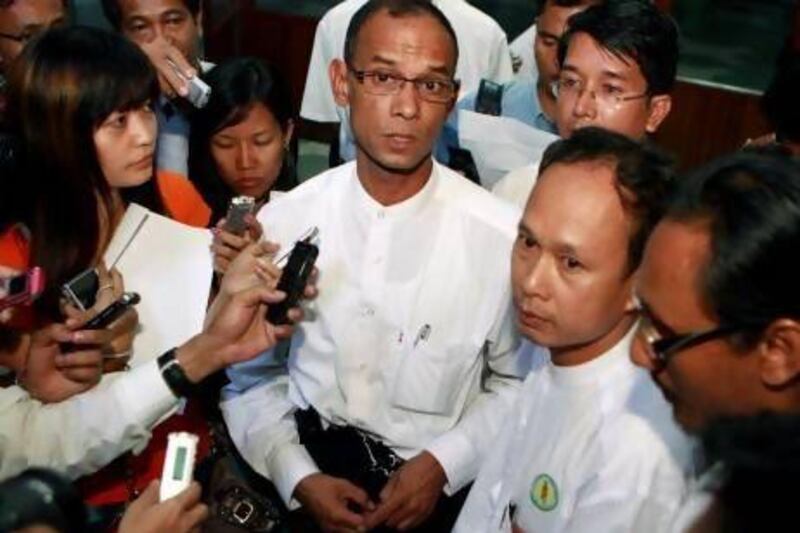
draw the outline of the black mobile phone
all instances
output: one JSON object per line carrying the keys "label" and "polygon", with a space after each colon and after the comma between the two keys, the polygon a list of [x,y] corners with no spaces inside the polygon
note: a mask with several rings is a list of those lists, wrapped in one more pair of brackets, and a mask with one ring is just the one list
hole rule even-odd
{"label": "black mobile phone", "polygon": [[502,102],[503,86],[489,80],[482,79],[480,83],[475,105],[475,111],[479,113],[495,116],[500,116],[502,113]]}
{"label": "black mobile phone", "polygon": [[99,278],[96,269],[91,268],[82,272],[67,282],[62,287],[62,294],[71,303],[83,311],[92,307],[95,303],[97,293],[99,289]]}
{"label": "black mobile phone", "polygon": [[267,320],[274,325],[284,324],[288,323],[287,313],[289,309],[296,306],[307,283],[320,249],[317,246],[306,241],[299,241],[294,246],[278,283],[277,289],[282,291],[286,294],[286,298],[280,302],[269,306],[266,315]]}
{"label": "black mobile phone", "polygon": [[117,300],[101,311],[80,328],[86,330],[94,330],[103,329],[107,327],[122,315],[126,311],[133,306],[139,303],[140,297],[138,293],[132,292],[126,292]]}

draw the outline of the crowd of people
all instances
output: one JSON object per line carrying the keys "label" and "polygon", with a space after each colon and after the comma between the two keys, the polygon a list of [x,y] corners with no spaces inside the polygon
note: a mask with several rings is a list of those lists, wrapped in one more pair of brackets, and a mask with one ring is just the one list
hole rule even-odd
{"label": "crowd of people", "polygon": [[[651,138],[670,113],[682,113],[672,98],[680,52],[678,27],[651,0],[540,0],[523,58],[516,56],[497,22],[463,0],[344,0],[328,11],[318,25],[301,106],[298,111],[280,70],[255,57],[234,57],[213,64],[200,59],[203,8],[200,0],[101,0],[112,31],[70,24],[67,0],[0,0],[0,513],[0,530],[163,532],[215,531],[618,532],[791,531],[791,486],[800,452],[800,293],[794,280],[800,266],[794,252],[800,240],[800,55],[787,46],[761,104],[773,131],[685,174]],[[210,271],[202,328],[163,353],[145,353],[137,338],[158,328],[132,307],[102,327],[93,324],[155,270],[130,275],[106,258],[133,207],[208,237]],[[553,136],[540,157],[494,182],[481,175],[460,135],[464,113],[475,111]],[[195,480],[179,495],[159,501],[159,488],[170,436],[178,431],[197,435]],[[292,145],[303,123],[312,124],[329,139],[331,168],[300,183]],[[291,298],[285,258],[299,241],[317,247],[315,270]],[[97,280],[85,305],[63,289],[88,272]],[[44,286],[17,297],[13,283],[44,272]],[[234,229],[232,208],[245,197],[251,208]],[[209,87],[208,102],[196,103],[197,79]],[[285,299],[292,305],[285,320],[274,318]],[[164,258],[181,248],[165,241]]]}

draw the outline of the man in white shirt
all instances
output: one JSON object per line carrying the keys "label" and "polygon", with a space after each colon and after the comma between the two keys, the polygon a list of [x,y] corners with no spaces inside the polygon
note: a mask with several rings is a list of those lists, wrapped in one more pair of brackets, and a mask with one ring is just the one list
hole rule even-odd
{"label": "man in white shirt", "polygon": [[[332,60],[342,58],[347,27],[353,15],[368,0],[345,0],[329,10],[320,21],[316,31],[301,107],[300,115],[305,120],[327,124],[332,139],[338,135],[339,156],[342,161],[352,161],[355,157],[355,147],[347,109],[336,105],[327,72]],[[469,91],[477,87],[483,77],[502,84],[514,78],[506,34],[492,18],[463,0],[432,0],[433,4],[445,14],[455,31],[459,47],[459,56],[455,77],[461,81],[461,91]]]}
{"label": "man in white shirt", "polygon": [[663,157],[621,135],[590,127],[551,145],[545,153],[539,178],[525,209],[513,251],[511,275],[519,328],[527,341],[520,349],[537,358],[512,411],[504,414],[505,423],[470,492],[454,531],[607,532],[665,532],[684,495],[692,458],[691,442],[672,420],[669,406],[646,373],[635,367],[628,356],[638,314],[633,288],[645,240],[660,216],[673,176]]}
{"label": "man in white shirt", "polygon": [[156,166],[158,170],[176,173],[184,177],[188,176],[188,140],[190,128],[187,112],[188,79],[213,67],[199,58],[202,29],[202,6],[200,0],[101,0],[104,14],[113,27],[138,45],[147,55],[157,72],[162,93],[154,107],[158,123],[159,136],[157,141]]}
{"label": "man in white shirt", "polygon": [[[301,504],[323,530],[352,530],[382,526],[404,530],[421,525],[428,531],[449,531],[461,504],[458,498],[443,497],[458,493],[471,482],[499,424],[496,412],[510,402],[525,371],[516,355],[517,336],[513,326],[508,269],[516,213],[490,194],[433,161],[431,147],[456,98],[457,86],[453,79],[458,52],[454,31],[440,11],[427,0],[372,0],[353,16],[343,60],[334,61],[329,70],[337,104],[349,107],[357,149],[356,161],[325,172],[264,207],[258,216],[267,237],[287,248],[311,227],[319,228],[319,296],[293,339],[287,364],[270,352],[252,364],[233,367],[221,407],[232,436],[243,456],[274,483],[288,505]],[[355,444],[331,449],[319,444],[339,437]],[[335,454],[339,451],[357,456],[351,460]]]}
{"label": "man in white shirt", "polygon": [[[636,291],[643,307],[643,319],[632,353],[634,361],[649,371],[673,407],[675,419],[689,432],[701,432],[718,419],[753,416],[763,413],[794,415],[800,410],[800,286],[796,281],[800,266],[796,252],[800,234],[800,165],[786,156],[743,152],[727,156],[703,167],[682,182],[666,214],[648,241]],[[688,529],[693,519],[707,510],[713,499],[713,490],[693,493],[674,530]]]}
{"label": "man in white shirt", "polygon": [[[676,77],[678,54],[678,35],[675,23],[648,0],[621,0],[593,6],[569,19],[568,28],[559,44],[558,57],[560,73],[554,84],[557,96],[554,115],[559,135],[565,138],[581,127],[594,126],[621,133],[637,140],[643,140],[658,129],[671,110],[671,91]],[[492,190],[498,196],[522,208],[536,180],[537,163],[511,172],[495,184]]]}

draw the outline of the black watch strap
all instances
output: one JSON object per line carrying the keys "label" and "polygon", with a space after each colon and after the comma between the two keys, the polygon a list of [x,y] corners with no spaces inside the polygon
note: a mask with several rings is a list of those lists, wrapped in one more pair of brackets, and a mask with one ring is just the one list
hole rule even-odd
{"label": "black watch strap", "polygon": [[190,397],[196,392],[196,386],[188,378],[176,358],[176,348],[173,348],[162,355],[158,357],[157,361],[161,374],[167,385],[177,397]]}

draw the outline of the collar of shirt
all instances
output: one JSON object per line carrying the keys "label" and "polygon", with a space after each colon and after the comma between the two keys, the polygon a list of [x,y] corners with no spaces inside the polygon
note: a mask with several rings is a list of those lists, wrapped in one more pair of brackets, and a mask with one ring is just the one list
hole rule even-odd
{"label": "collar of shirt", "polygon": [[606,352],[595,359],[579,365],[571,366],[559,366],[552,363],[552,358],[548,358],[548,371],[556,385],[566,387],[582,387],[589,383],[603,380],[608,376],[614,376],[620,371],[636,369],[630,359],[630,348],[637,328],[634,324],[619,342]]}
{"label": "collar of shirt", "polygon": [[357,176],[357,165],[353,166],[353,196],[359,214],[369,219],[380,219],[402,220],[415,215],[425,208],[431,201],[434,195],[439,178],[439,172],[434,162],[430,175],[422,189],[410,198],[396,204],[385,206],[376,201],[364,188]]}

